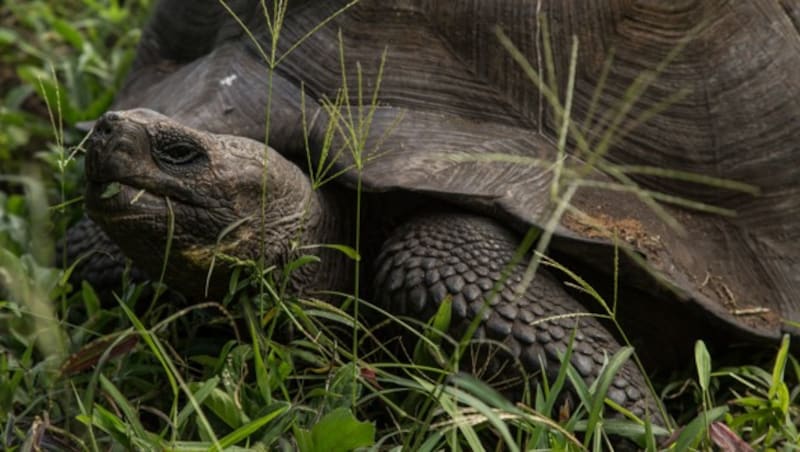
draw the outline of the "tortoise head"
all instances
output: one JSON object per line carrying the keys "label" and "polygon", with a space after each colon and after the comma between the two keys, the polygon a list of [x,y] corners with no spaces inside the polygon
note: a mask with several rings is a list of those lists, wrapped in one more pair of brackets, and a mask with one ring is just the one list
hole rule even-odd
{"label": "tortoise head", "polygon": [[[247,138],[213,134],[190,128],[150,110],[139,109],[106,113],[96,124],[88,142],[86,169],[88,183],[86,201],[88,213],[138,266],[153,276],[158,275],[164,261],[166,245],[171,237],[166,277],[169,284],[188,295],[203,295],[205,280],[198,276],[207,274],[215,254],[223,253],[245,259],[257,257],[262,236],[268,265],[285,259],[291,238],[296,238],[301,225],[300,213],[308,206],[311,191],[307,178],[297,167],[263,144]],[[216,259],[215,278],[212,282],[212,294],[215,285],[223,286],[225,270],[220,268],[222,259]],[[261,217],[262,198],[264,210],[262,229]]]}

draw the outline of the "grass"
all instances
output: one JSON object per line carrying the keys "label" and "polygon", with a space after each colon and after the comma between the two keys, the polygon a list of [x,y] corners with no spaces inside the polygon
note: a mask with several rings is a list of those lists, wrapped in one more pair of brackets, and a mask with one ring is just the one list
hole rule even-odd
{"label": "grass", "polygon": [[[131,58],[138,31],[118,24],[142,21],[148,2],[101,2],[81,0],[54,7],[43,1],[1,6],[3,63],[18,70],[3,82],[13,86],[4,100],[0,133],[0,159],[5,167],[0,195],[0,389],[0,445],[7,450],[201,450],[272,449],[314,451],[363,449],[460,450],[509,449],[606,450],[612,433],[631,438],[644,448],[702,449],[748,445],[756,449],[796,450],[800,445],[796,424],[800,416],[800,364],[790,353],[787,337],[766,366],[715,367],[702,341],[696,346],[696,370],[663,387],[662,394],[681,410],[672,413],[681,429],[671,432],[671,447],[664,443],[669,432],[645,422],[608,416],[606,392],[617,368],[634,355],[627,346],[611,357],[598,380],[587,386],[569,364],[569,349],[556,379],[535,384],[526,404],[512,404],[484,382],[458,372],[472,336],[447,337],[451,305],[445,301],[433,319],[399,319],[360,298],[357,287],[341,307],[288,294],[285,282],[291,272],[315,261],[312,255],[303,255],[283,269],[265,268],[258,262],[242,262],[222,300],[186,306],[170,298],[170,293],[129,282],[111,305],[101,303],[91,286],[69,287],[68,272],[53,266],[54,242],[80,213],[81,135],[71,127],[104,111]],[[345,147],[325,150],[332,162],[342,152],[351,152],[360,171],[380,82],[373,93],[363,93],[360,72],[356,94],[343,89],[338,97],[323,103],[332,120],[324,142],[332,146],[334,136],[344,137]],[[569,88],[562,104],[549,73],[544,78],[525,68],[560,117],[559,150],[563,155],[568,139],[581,142],[580,130],[570,119]],[[599,167],[618,172],[620,186],[625,186],[626,174],[645,172],[697,180],[702,177],[646,168],[613,168],[602,156],[616,131],[612,130],[593,146],[586,143],[580,149]],[[603,305],[608,317],[614,319],[616,299],[606,300],[572,271],[534,252],[528,280],[541,263],[559,270]],[[558,164],[552,194],[566,213],[581,172]],[[390,325],[416,335],[414,347],[401,357],[375,337]],[[308,161],[316,189],[336,178],[323,158],[315,169]],[[265,20],[279,32],[286,3],[278,1],[264,8]],[[270,48],[261,50],[271,72],[280,64],[276,31]],[[559,397],[571,383],[579,399],[573,408],[561,405]],[[363,250],[331,245],[357,260]],[[381,323],[362,324],[365,312],[385,320]],[[526,249],[541,237],[531,234]],[[635,90],[625,102],[636,102]],[[632,126],[615,123],[620,131]],[[646,78],[635,89],[645,89]]]}

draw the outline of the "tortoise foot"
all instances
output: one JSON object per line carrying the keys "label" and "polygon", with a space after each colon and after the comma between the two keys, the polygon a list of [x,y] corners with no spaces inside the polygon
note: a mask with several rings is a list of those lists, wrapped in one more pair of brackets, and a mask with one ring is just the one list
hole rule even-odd
{"label": "tortoise foot", "polygon": [[[473,339],[490,340],[502,346],[504,353],[480,354],[485,361],[478,366],[487,374],[506,375],[511,362],[518,362],[528,375],[543,373],[551,379],[557,375],[561,360],[572,340],[571,364],[589,384],[597,378],[608,357],[621,347],[616,339],[581,303],[569,296],[555,277],[545,271],[539,271],[525,292],[517,293],[528,260],[509,266],[519,242],[514,233],[492,220],[481,216],[455,214],[432,214],[416,218],[398,228],[384,245],[378,260],[378,270],[375,286],[379,303],[390,312],[426,320],[434,315],[442,301],[449,296],[452,300],[451,333],[459,338],[476,315],[482,315],[483,319]],[[630,361],[623,365],[608,391],[607,397],[639,416],[645,416],[645,407],[655,417],[659,411],[639,369]],[[483,309],[487,299],[490,305]]]}

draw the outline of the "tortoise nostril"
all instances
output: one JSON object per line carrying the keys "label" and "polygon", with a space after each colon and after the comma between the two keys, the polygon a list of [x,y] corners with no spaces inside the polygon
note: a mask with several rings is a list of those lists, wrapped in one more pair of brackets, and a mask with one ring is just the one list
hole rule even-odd
{"label": "tortoise nostril", "polygon": [[95,132],[99,135],[104,137],[109,135],[113,132],[114,124],[120,120],[120,115],[115,112],[107,112],[100,117],[95,126]]}

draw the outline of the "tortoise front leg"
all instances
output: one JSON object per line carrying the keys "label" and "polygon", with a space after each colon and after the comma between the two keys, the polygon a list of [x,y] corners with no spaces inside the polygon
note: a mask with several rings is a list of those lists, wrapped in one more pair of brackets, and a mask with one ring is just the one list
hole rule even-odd
{"label": "tortoise front leg", "polygon": [[[588,312],[583,305],[568,295],[555,278],[542,270],[523,294],[514,293],[525,269],[524,263],[513,268],[504,282],[501,273],[514,254],[518,241],[513,233],[491,219],[474,215],[450,213],[446,214],[432,214],[416,218],[398,228],[385,243],[378,259],[378,271],[375,283],[377,302],[390,312],[426,320],[434,315],[444,297],[452,296],[452,332],[458,338],[483,307],[485,298],[492,304],[483,312],[483,319],[476,333],[476,339],[490,339],[501,343],[514,360],[520,362],[528,374],[543,372],[551,379],[556,375],[560,366],[559,357],[566,351],[572,332],[576,328],[571,363],[589,383],[597,378],[606,357],[620,348],[619,343],[594,317],[570,315]],[[646,405],[652,417],[657,418],[658,410],[637,367],[630,360],[620,370],[608,393],[608,397],[640,416],[644,415]],[[509,374],[503,367],[508,363],[498,355],[493,357],[487,367],[492,373]],[[493,295],[497,283],[500,289]]]}
{"label": "tortoise front leg", "polygon": [[[113,303],[112,292],[121,293],[123,276],[129,261],[124,255],[117,244],[112,241],[99,226],[88,218],[85,217],[67,230],[65,237],[59,242],[57,256],[60,265],[63,253],[66,253],[66,265],[70,266],[77,262],[69,280],[75,289],[79,289],[83,281],[89,282],[101,298]],[[129,273],[129,281],[134,282],[141,282],[147,279],[145,273],[133,266]]]}

